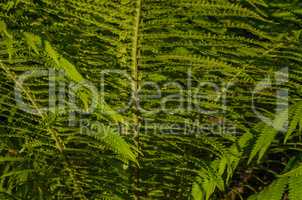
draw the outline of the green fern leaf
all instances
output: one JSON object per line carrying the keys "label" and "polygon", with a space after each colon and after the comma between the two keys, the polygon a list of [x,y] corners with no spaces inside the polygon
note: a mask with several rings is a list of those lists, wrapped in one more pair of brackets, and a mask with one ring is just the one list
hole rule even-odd
{"label": "green fern leaf", "polygon": [[302,180],[301,176],[297,176],[299,177],[289,177],[289,200],[302,200],[302,189],[301,191],[302,185]]}
{"label": "green fern leaf", "polygon": [[286,178],[281,178],[276,180],[267,187],[264,190],[257,194],[253,195],[248,198],[248,200],[282,200],[283,195],[285,191],[286,186],[288,182],[288,179]]}
{"label": "green fern leaf", "polygon": [[288,109],[285,110],[277,114],[275,120],[274,120],[272,125],[273,127],[266,125],[264,127],[261,133],[256,142],[255,146],[254,146],[249,158],[248,163],[250,163],[254,157],[258,154],[258,162],[260,162],[261,158],[262,158],[279,131],[283,128],[288,119]]}

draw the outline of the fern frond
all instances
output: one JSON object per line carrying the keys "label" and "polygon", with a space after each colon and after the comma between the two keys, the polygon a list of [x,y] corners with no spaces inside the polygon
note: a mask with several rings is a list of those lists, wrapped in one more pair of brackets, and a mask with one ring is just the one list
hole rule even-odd
{"label": "fern frond", "polygon": [[289,190],[289,200],[301,200],[302,198],[302,190],[301,192],[302,185],[302,181],[301,176],[296,176],[298,177],[289,177],[289,186],[288,184]]}
{"label": "fern frond", "polygon": [[296,130],[297,126],[299,126],[301,130],[302,124],[301,125],[302,111],[302,103],[300,102],[298,102],[292,109],[290,113],[291,113],[292,116],[290,118],[289,128],[288,129],[284,139],[284,143],[286,143],[289,138],[291,137],[292,133]]}
{"label": "fern frond", "polygon": [[265,154],[265,153],[276,136],[278,132],[278,131],[282,130],[288,119],[288,109],[286,109],[277,114],[277,115],[274,120],[272,126],[266,125],[264,125],[264,127],[260,135],[257,139],[255,146],[254,146],[249,158],[249,162],[248,160],[249,164],[253,158],[258,154],[258,161],[259,163],[261,159]]}
{"label": "fern frond", "polygon": [[283,196],[286,186],[288,182],[288,178],[281,178],[276,180],[272,183],[272,184],[265,188],[264,190],[259,193],[249,197],[248,200],[281,200]]}

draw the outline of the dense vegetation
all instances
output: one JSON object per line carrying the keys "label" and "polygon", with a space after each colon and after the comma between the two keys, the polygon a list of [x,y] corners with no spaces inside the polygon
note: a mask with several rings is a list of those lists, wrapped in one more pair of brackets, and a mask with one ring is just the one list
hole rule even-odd
{"label": "dense vegetation", "polygon": [[36,200],[63,199],[95,200],[100,199],[149,199],[236,200],[240,199],[257,200],[302,200],[302,36],[302,2],[298,0],[2,0],[0,7],[0,199]]}

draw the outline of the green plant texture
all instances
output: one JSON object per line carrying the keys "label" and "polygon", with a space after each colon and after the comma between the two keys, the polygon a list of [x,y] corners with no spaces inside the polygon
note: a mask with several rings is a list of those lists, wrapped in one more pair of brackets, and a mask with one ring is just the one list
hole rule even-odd
{"label": "green plant texture", "polygon": [[0,5],[0,200],[158,200],[302,200],[302,0],[1,0]]}

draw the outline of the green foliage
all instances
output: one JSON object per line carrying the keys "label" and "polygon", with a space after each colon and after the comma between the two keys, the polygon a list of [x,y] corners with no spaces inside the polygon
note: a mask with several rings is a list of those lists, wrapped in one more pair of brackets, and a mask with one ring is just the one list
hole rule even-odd
{"label": "green foliage", "polygon": [[287,180],[287,178],[282,178],[273,182],[273,183],[258,194],[254,196],[249,197],[248,200],[269,199],[274,200],[278,200],[282,199],[283,195],[283,192],[286,186]]}
{"label": "green foliage", "polygon": [[[302,36],[300,0],[205,0],[201,1],[185,0],[101,0],[95,1],[73,0],[4,0],[0,5],[0,199],[11,199],[156,199],[233,200],[240,199],[301,200],[301,163],[300,159],[302,116],[301,92]],[[27,108],[34,112],[26,112],[17,101],[16,88]],[[51,95],[50,83],[63,89]],[[222,131],[218,128],[232,126],[236,134],[228,129]],[[282,89],[288,89],[289,99],[282,95]],[[277,74],[286,80],[273,80]],[[96,102],[92,113],[88,109]],[[259,112],[265,120],[259,120]],[[66,90],[70,96],[61,94]],[[36,76],[44,71],[48,74]],[[34,76],[23,81],[29,75]],[[53,105],[49,110],[44,108]]]}
{"label": "green foliage", "polygon": [[268,148],[270,146],[277,134],[277,133],[283,129],[285,124],[288,120],[288,111],[287,109],[277,114],[279,115],[276,115],[275,119],[272,124],[272,126],[264,125],[264,127],[262,127],[262,131],[256,142],[255,146],[254,146],[249,159],[249,162],[255,157],[257,153],[259,153],[258,158],[258,163],[264,155]]}

